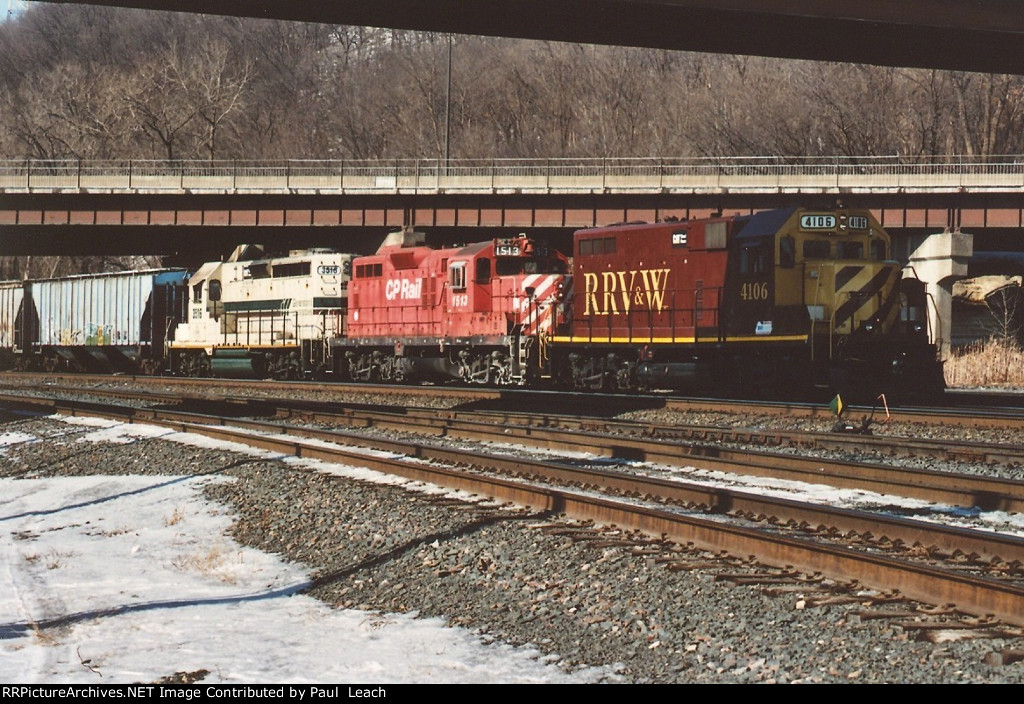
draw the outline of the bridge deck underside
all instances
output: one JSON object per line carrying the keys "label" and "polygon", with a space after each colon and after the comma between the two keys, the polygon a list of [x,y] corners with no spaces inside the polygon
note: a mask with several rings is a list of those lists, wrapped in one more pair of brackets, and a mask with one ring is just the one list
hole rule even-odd
{"label": "bridge deck underside", "polygon": [[743,196],[612,195],[400,196],[255,196],[227,195],[11,194],[0,195],[0,255],[119,253],[172,253],[199,247],[216,256],[242,242],[262,242],[300,247],[314,245],[373,250],[378,234],[404,226],[447,232],[449,237],[467,241],[519,230],[543,230],[566,241],[572,230],[626,222],[703,218],[716,212],[741,213],[789,205],[830,208],[840,201],[846,206],[871,208],[887,230],[963,228],[970,231],[1024,229],[1024,202],[1018,194],[959,195],[939,194],[909,196],[854,194],[821,196],[802,194]]}
{"label": "bridge deck underside", "polygon": [[[0,210],[0,225],[8,235],[24,227],[55,226],[153,226],[221,228],[226,227],[252,228],[309,227],[419,227],[524,228],[587,228],[625,222],[648,222],[709,217],[723,209],[708,208],[626,206],[591,208],[399,208],[377,207],[346,209],[317,209],[301,208],[273,209],[103,210],[46,210],[28,209]],[[965,228],[1024,227],[1024,208],[986,208],[964,209],[934,208],[881,208],[873,209],[883,226],[901,228],[959,226]],[[758,208],[724,208],[725,213],[750,212]]]}
{"label": "bridge deck underside", "polygon": [[521,0],[500,3],[450,0],[368,0],[283,2],[271,0],[59,0],[143,8],[419,30],[724,53],[1002,73],[1024,73],[1024,33],[1017,0],[990,0],[967,3],[957,0],[918,0],[914,2],[865,2],[861,0],[835,0],[797,3],[787,0]]}

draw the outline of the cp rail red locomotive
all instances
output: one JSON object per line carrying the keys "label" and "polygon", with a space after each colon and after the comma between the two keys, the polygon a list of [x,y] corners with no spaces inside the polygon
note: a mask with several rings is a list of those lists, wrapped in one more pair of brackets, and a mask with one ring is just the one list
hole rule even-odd
{"label": "cp rail red locomotive", "polygon": [[546,365],[545,344],[564,318],[568,265],[565,257],[544,243],[522,236],[443,249],[387,243],[375,255],[358,258],[353,262],[353,275],[348,291],[347,337],[332,340],[335,369],[340,377],[355,380],[398,381],[420,379],[458,379],[476,384],[522,385],[543,373]]}

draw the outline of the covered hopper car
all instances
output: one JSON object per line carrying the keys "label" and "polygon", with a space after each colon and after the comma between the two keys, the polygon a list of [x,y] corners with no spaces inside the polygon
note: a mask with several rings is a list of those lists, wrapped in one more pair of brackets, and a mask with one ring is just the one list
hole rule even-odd
{"label": "covered hopper car", "polygon": [[167,345],[175,323],[182,318],[184,307],[184,283],[188,276],[184,269],[156,269],[150,270],[75,276],[0,284],[0,339],[7,364],[26,369],[43,369],[51,371],[134,372],[156,373],[163,368]]}

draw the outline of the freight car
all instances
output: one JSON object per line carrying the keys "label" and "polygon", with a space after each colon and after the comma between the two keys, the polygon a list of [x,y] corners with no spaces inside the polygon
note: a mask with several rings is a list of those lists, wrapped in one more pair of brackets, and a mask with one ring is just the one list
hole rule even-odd
{"label": "freight car", "polygon": [[423,246],[414,233],[405,232],[388,239],[376,254],[354,260],[347,321],[347,336],[332,341],[335,374],[339,379],[389,381],[458,379],[472,384],[523,385],[544,373],[546,342],[564,317],[568,278],[567,258],[544,243],[524,236],[437,250]]}
{"label": "freight car", "polygon": [[8,366],[53,371],[134,372],[156,373],[162,369],[169,335],[174,322],[181,319],[185,299],[183,286],[187,276],[185,269],[156,269],[139,271],[76,276],[0,284],[0,339]]}
{"label": "freight car", "polygon": [[782,394],[804,397],[815,387],[829,388],[867,399],[882,392],[931,392],[943,389],[942,367],[924,326],[924,285],[912,280],[901,282],[901,266],[891,259],[889,238],[869,210],[815,210],[788,208],[741,216],[584,230],[575,234],[573,275],[576,294],[568,324],[549,341],[550,373],[558,381],[577,388],[612,390],[666,388],[772,396]]}
{"label": "freight car", "polygon": [[188,281],[189,303],[187,317],[176,326],[173,339],[169,344],[169,366],[174,375],[296,379],[323,374],[330,368],[328,340],[344,336],[344,322],[353,255],[326,249],[295,250],[283,257],[264,257],[261,249],[253,245],[241,245],[225,261],[204,264]]}

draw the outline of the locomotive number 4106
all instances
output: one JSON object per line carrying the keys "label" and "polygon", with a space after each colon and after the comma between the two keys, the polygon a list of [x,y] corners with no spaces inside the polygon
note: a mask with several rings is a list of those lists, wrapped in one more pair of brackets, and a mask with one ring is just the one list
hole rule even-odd
{"label": "locomotive number 4106", "polygon": [[740,291],[741,299],[745,301],[754,300],[768,300],[768,286],[767,282],[758,283],[755,282],[742,284]]}

